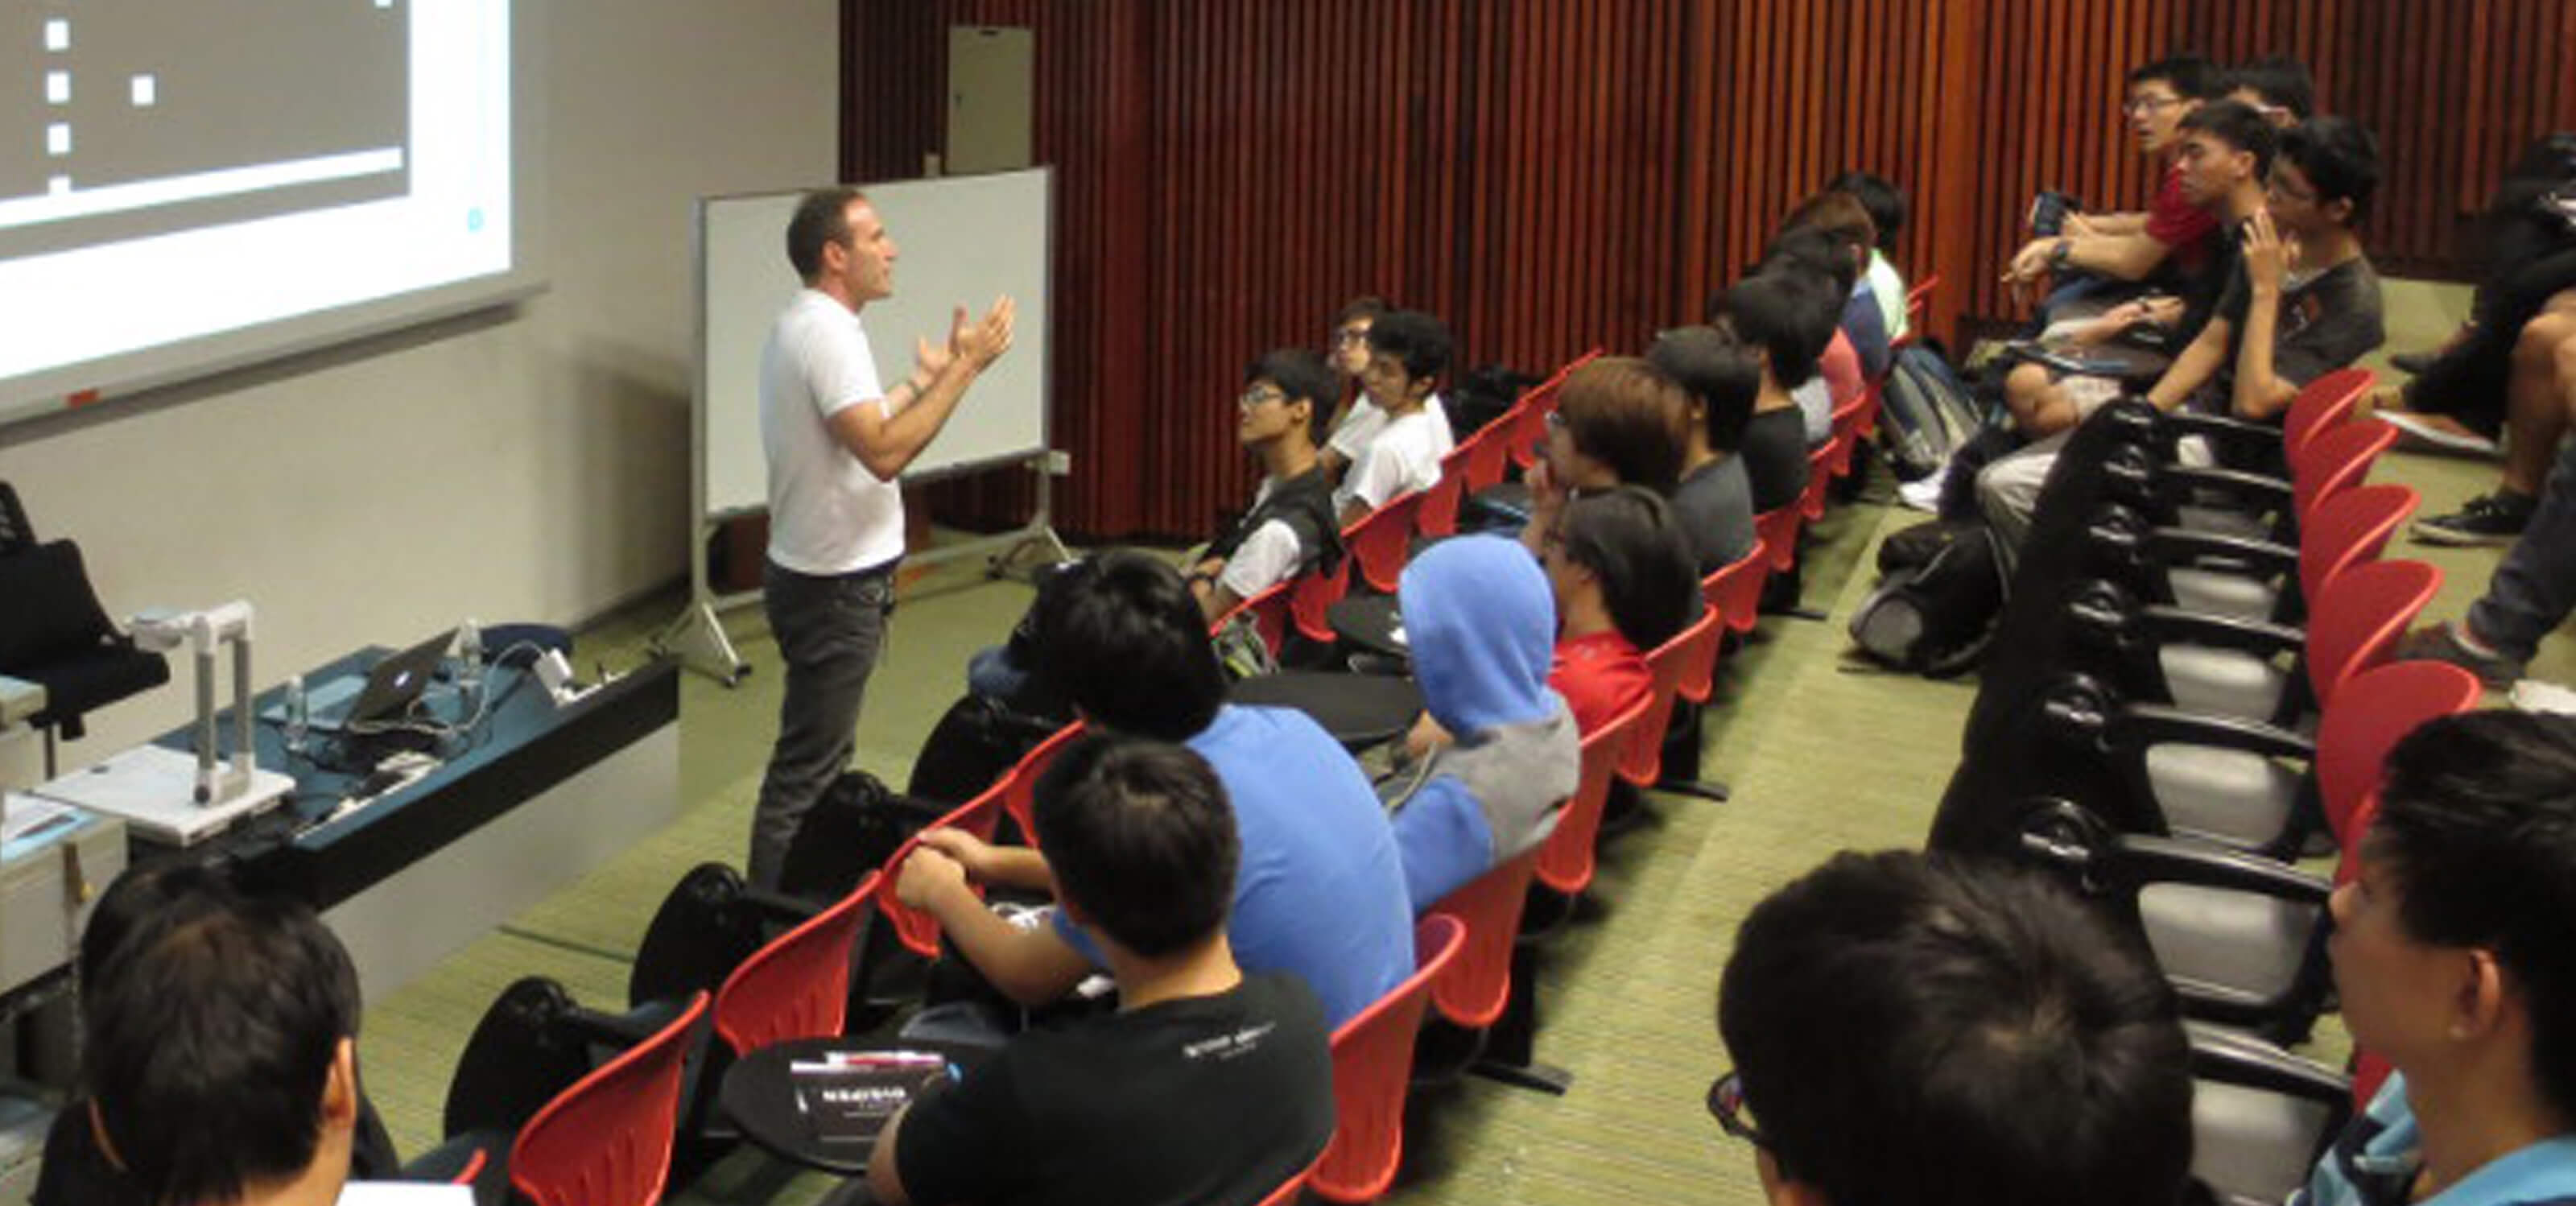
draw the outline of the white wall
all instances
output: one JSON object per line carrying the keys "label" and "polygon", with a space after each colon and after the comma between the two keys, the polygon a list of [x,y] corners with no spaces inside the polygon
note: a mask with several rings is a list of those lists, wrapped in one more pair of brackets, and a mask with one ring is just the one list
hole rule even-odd
{"label": "white wall", "polygon": [[[524,0],[541,15],[548,130],[534,200],[545,207],[549,290],[517,308],[255,370],[119,415],[0,429],[0,478],[16,485],[40,535],[77,538],[110,614],[249,598],[258,607],[260,676],[268,682],[366,643],[402,644],[459,619],[576,621],[685,573],[693,332],[691,202],[701,194],[788,188],[830,179],[836,170],[838,14],[833,0]],[[92,737],[66,750],[67,765],[91,761],[187,717],[186,662],[174,660],[174,686],[91,715]],[[219,288],[223,282],[140,282],[143,287]]]}

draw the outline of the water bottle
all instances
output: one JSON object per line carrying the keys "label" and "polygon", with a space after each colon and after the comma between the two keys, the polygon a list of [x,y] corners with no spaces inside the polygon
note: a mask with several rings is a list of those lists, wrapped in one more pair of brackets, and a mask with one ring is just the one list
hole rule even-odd
{"label": "water bottle", "polygon": [[458,661],[457,682],[461,706],[469,717],[477,707],[484,669],[482,644],[478,626],[470,617],[460,626],[456,639],[455,650]]}
{"label": "water bottle", "polygon": [[301,756],[305,752],[310,720],[309,705],[303,682],[300,675],[290,675],[285,684],[283,733],[286,752],[290,757]]}

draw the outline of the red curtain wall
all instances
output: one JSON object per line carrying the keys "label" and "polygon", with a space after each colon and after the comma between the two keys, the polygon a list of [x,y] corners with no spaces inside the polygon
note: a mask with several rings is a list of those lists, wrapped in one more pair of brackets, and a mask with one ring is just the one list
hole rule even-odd
{"label": "red curtain wall", "polygon": [[[2183,46],[2228,59],[2287,52],[2315,68],[2325,105],[2379,132],[2389,173],[2369,233],[2384,270],[2453,273],[2465,222],[2525,140],[2576,124],[2576,5],[2556,0],[1138,0],[844,0],[844,174],[855,181],[915,177],[941,138],[948,26],[1028,25],[1038,38],[1036,157],[1057,169],[1053,392],[1055,443],[1074,459],[1058,499],[1059,526],[1082,536],[1197,535],[1248,491],[1252,468],[1232,452],[1233,397],[1243,363],[1271,345],[1321,342],[1329,313],[1347,296],[1370,291],[1443,315],[1457,332],[1461,366],[1496,361],[1542,371],[1596,344],[1630,351],[1659,327],[1690,321],[1797,199],[1846,167],[1866,166],[1906,187],[1916,207],[1898,262],[1945,278],[1934,329],[2007,308],[1994,281],[2033,189],[2056,186],[2103,204],[2142,204],[2148,177],[2115,111],[2127,66]],[[934,503],[949,517],[1006,518],[1027,507],[1026,482],[989,479],[942,488]]]}

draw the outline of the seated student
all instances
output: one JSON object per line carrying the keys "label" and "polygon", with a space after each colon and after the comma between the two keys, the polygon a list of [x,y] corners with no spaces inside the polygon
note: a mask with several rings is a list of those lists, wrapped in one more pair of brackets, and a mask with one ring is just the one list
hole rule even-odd
{"label": "seated student", "polygon": [[[242,900],[226,879],[198,863],[181,859],[165,859],[132,868],[112,882],[94,905],[80,938],[75,967],[78,984],[93,998],[101,993],[109,959],[121,949],[129,935],[154,933],[241,906]],[[59,1112],[48,1134],[32,1202],[33,1206],[153,1206],[143,1184],[120,1169],[104,1150],[84,1099]],[[401,1166],[381,1119],[362,1092],[345,1171],[351,1179],[385,1179],[397,1176]]]}
{"label": "seated student", "polygon": [[2194,1149],[2189,1051],[2174,995],[2150,956],[2063,889],[2026,871],[1950,862],[1937,855],[1844,852],[1762,900],[1741,924],[1718,991],[1717,1026],[1734,1068],[1711,1085],[1707,1106],[1724,1132],[1749,1142],[1767,1199],[1776,1206],[2167,1206],[2183,1200]]}
{"label": "seated student", "polygon": [[1333,406],[1327,426],[1330,436],[1317,455],[1329,475],[1337,480],[1372,432],[1383,423],[1384,417],[1369,400],[1361,382],[1370,358],[1367,334],[1376,319],[1393,310],[1385,300],[1374,295],[1361,295],[1344,304],[1335,317],[1326,357],[1336,381]]}
{"label": "seated student", "polygon": [[[1102,953],[1121,992],[1118,1013],[1022,1033],[969,1075],[905,1107],[878,1136],[868,1164],[868,1187],[878,1203],[977,1203],[1011,1206],[1101,1201],[1257,1204],[1313,1161],[1333,1134],[1336,1118],[1328,1028],[1313,993],[1295,977],[1275,972],[1245,974],[1228,945],[1227,913],[1239,857],[1234,813],[1208,763],[1186,749],[1138,739],[1092,737],[1066,749],[1037,784],[1033,816],[1065,917]],[[958,909],[980,908],[953,861],[917,858],[902,871],[904,895],[954,898]]]}
{"label": "seated student", "polygon": [[1244,390],[1238,398],[1238,440],[1261,460],[1264,473],[1249,509],[1209,543],[1188,577],[1192,589],[1210,619],[1310,566],[1339,555],[1339,528],[1331,501],[1332,485],[1316,458],[1316,415],[1333,386],[1322,360],[1301,349],[1278,349],[1263,356],[1246,369]]}
{"label": "seated student", "polygon": [[1841,289],[1837,325],[1857,354],[1864,380],[1884,374],[1891,359],[1891,335],[1868,268],[1878,236],[1868,210],[1852,194],[1828,191],[1804,201],[1784,222],[1784,231],[1814,230],[1827,236],[1836,259],[1836,277]]}
{"label": "seated student", "polygon": [[1773,240],[1755,267],[1755,274],[1782,278],[1797,284],[1809,304],[1805,325],[1807,345],[1815,352],[1816,373],[1790,393],[1801,412],[1807,446],[1812,449],[1831,438],[1833,411],[1838,402],[1858,395],[1866,386],[1862,360],[1843,322],[1850,294],[1861,274],[1852,246],[1821,230],[1810,227],[1789,230]]}
{"label": "seated student", "polygon": [[2315,84],[2309,69],[2298,60],[2283,55],[2255,58],[2228,71],[2225,98],[2245,103],[2277,128],[2285,131],[2313,117],[2315,101]]}
{"label": "seated student", "polygon": [[[1395,311],[1375,319],[1368,332],[1370,359],[1361,380],[1378,418],[1375,423],[1351,423],[1333,437],[1337,448],[1355,425],[1358,444],[1348,447],[1350,466],[1333,498],[1341,525],[1346,526],[1405,493],[1429,488],[1439,480],[1439,460],[1454,447],[1452,431],[1434,388],[1452,353],[1449,331],[1436,317],[1416,311]],[[1367,413],[1354,411],[1355,421]]]}
{"label": "seated student", "polygon": [[2576,720],[2556,715],[2483,710],[2430,721],[2400,742],[2387,757],[2381,809],[2359,846],[2359,876],[2333,892],[2330,949],[2343,1018],[2357,1048],[2384,1057],[2396,1070],[2325,1156],[2291,1206],[2479,1206],[2576,1200],[2576,960]]}
{"label": "seated student", "polygon": [[[2163,172],[2157,193],[2146,212],[2070,215],[2061,235],[2031,240],[2013,257],[2005,279],[2023,287],[2047,277],[2081,273],[2116,283],[2160,282],[2181,292],[2195,292],[2188,283],[2216,275],[2206,260],[2219,243],[2213,219],[2182,195],[2182,167],[2175,157],[2181,120],[2223,92],[2224,76],[2212,62],[2186,53],[2151,62],[2131,72],[2121,113],[2131,125],[2141,152],[2156,159]],[[2103,305],[2120,300],[2135,289],[2087,290],[2104,295]],[[2049,308],[2056,309],[2063,299],[2053,299]]]}
{"label": "seated student", "polygon": [[1427,710],[1407,745],[1416,762],[1384,782],[1413,908],[1418,914],[1493,866],[1541,843],[1578,783],[1580,755],[1578,727],[1565,702],[1547,685],[1556,622],[1548,577],[1521,547],[1502,537],[1479,535],[1438,542],[1413,559],[1402,572],[1399,597],[1414,670]]}
{"label": "seated student", "polygon": [[[1304,979],[1324,1004],[1329,1025],[1340,1025],[1413,972],[1411,918],[1395,841],[1375,792],[1348,753],[1305,714],[1290,709],[1230,705],[1204,618],[1176,568],[1144,553],[1111,550],[1062,570],[1040,597],[1029,643],[1039,677],[1064,691],[1092,726],[1185,745],[1215,767],[1234,809],[1243,848],[1228,936],[1236,959],[1246,970],[1290,972]],[[1052,925],[1022,931],[962,893],[920,900],[964,958],[1006,995],[1028,1007],[1056,1001],[1104,962],[1086,936],[1060,911]],[[932,833],[915,859],[955,859],[976,882],[1043,891],[1049,883],[1046,861],[1031,850],[990,846],[953,830]]]}
{"label": "seated student", "polygon": [[1795,502],[1805,489],[1808,471],[1804,420],[1792,392],[1817,374],[1816,355],[1808,340],[1812,300],[1806,286],[1780,276],[1753,275],[1718,293],[1709,302],[1709,323],[1756,350],[1761,362],[1761,385],[1739,446],[1758,515]]}
{"label": "seated student", "polygon": [[1632,357],[1604,357],[1583,366],[1565,379],[1537,462],[1528,473],[1532,513],[1520,537],[1533,557],[1570,497],[1631,483],[1667,495],[1678,483],[1687,441],[1687,403],[1678,383],[1646,361]]}
{"label": "seated student", "polygon": [[1876,236],[1866,271],[1870,289],[1881,310],[1885,332],[1892,343],[1910,333],[1910,316],[1907,311],[1908,285],[1890,258],[1910,212],[1905,193],[1888,180],[1867,171],[1854,170],[1837,177],[1827,186],[1830,191],[1846,193],[1858,200],[1867,213]]}
{"label": "seated student", "polygon": [[1664,331],[1650,348],[1645,359],[1683,387],[1691,402],[1682,480],[1670,495],[1672,507],[1694,550],[1698,572],[1703,578],[1749,554],[1756,543],[1751,485],[1737,451],[1760,389],[1759,354],[1728,333],[1706,326]]}
{"label": "seated student", "polygon": [[[2287,134],[2271,167],[2268,202],[2245,222],[2243,257],[2215,315],[2146,396],[2165,411],[2183,406],[2260,421],[2279,422],[2302,385],[2360,358],[2384,340],[2380,284],[2359,240],[2356,223],[2365,215],[2380,172],[2376,140],[2350,119],[2326,117],[2304,123]],[[2008,553],[2020,540],[2062,434],[2017,451],[1986,466],[1976,482],[1979,504]],[[2268,131],[2243,105],[2223,101],[2196,114],[2194,122],[2230,122]],[[2213,152],[2223,148],[2214,126],[2187,134]]]}
{"label": "seated student", "polygon": [[1565,506],[1540,555],[1557,605],[1558,629],[1549,684],[1570,706],[1581,732],[1590,733],[1645,697],[1653,682],[1643,656],[1677,634],[1699,615],[1702,605],[1689,546],[1664,499],[1633,484],[1575,498]]}
{"label": "seated student", "polygon": [[82,1202],[129,1200],[191,1206],[296,1206],[358,1200],[342,1196],[359,1142],[361,1104],[353,1044],[361,1005],[356,975],[345,950],[309,909],[299,903],[243,897],[227,890],[200,886],[131,921],[82,988],[82,1079],[91,1095],[82,1116],[103,1156],[122,1173],[125,1190]]}

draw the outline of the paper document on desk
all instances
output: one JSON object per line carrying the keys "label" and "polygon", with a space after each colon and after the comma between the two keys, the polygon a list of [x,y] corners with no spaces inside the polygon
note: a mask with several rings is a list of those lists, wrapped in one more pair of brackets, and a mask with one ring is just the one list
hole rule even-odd
{"label": "paper document on desk", "polygon": [[5,793],[5,803],[0,805],[0,845],[14,842],[43,830],[66,825],[78,817],[78,811],[71,806],[20,793]]}
{"label": "paper document on desk", "polygon": [[338,1206],[473,1206],[472,1190],[467,1186],[431,1183],[382,1182],[348,1182],[337,1200]]}

